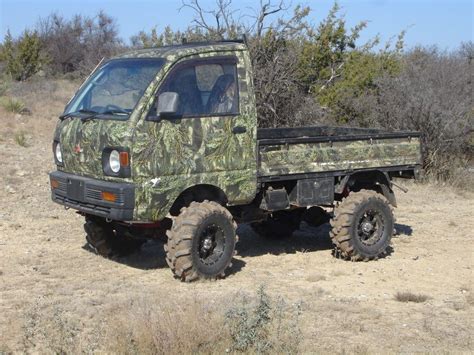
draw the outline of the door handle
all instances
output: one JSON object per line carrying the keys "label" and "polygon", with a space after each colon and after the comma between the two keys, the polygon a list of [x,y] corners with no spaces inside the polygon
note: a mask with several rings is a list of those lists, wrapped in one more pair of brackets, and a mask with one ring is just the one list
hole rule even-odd
{"label": "door handle", "polygon": [[232,133],[236,134],[240,134],[248,132],[247,131],[246,127],[242,126],[237,126],[232,129]]}

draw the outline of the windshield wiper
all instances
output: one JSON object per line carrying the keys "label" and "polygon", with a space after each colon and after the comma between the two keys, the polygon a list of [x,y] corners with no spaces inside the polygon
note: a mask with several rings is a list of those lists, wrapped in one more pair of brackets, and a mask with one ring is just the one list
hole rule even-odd
{"label": "windshield wiper", "polygon": [[97,114],[97,112],[96,111],[88,110],[81,109],[81,110],[70,112],[59,116],[59,118],[61,121],[65,119],[73,117],[80,113]]}
{"label": "windshield wiper", "polygon": [[85,117],[80,118],[83,123],[91,120],[95,118],[100,115],[113,115],[117,114],[128,115],[130,114],[121,110],[109,110],[102,112],[98,112],[92,111],[90,112],[94,112],[90,115]]}
{"label": "windshield wiper", "polygon": [[72,117],[73,117],[79,113],[86,114],[90,114],[88,115],[80,118],[83,123],[91,120],[95,118],[100,115],[129,115],[129,113],[124,110],[109,110],[102,112],[93,111],[93,110],[82,109],[77,111],[71,112],[60,116],[58,117],[62,120]]}

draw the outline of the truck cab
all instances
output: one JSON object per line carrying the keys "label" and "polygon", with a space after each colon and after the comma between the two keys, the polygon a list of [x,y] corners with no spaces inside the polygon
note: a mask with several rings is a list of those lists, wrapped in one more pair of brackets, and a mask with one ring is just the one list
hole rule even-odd
{"label": "truck cab", "polygon": [[[54,135],[55,160],[58,170],[52,175],[59,188],[53,190],[53,199],[70,207],[105,218],[124,221],[154,222],[165,218],[180,193],[191,187],[202,185],[214,186],[216,192],[225,190],[226,204],[246,204],[253,199],[256,189],[256,131],[257,121],[249,57],[244,45],[237,43],[226,44],[181,46],[136,51],[111,60],[97,69],[85,83],[67,106]],[[157,108],[165,103],[171,92],[176,105],[173,112],[157,112]],[[223,102],[228,90],[234,90],[232,102]]]}
{"label": "truck cab", "polygon": [[[333,207],[354,192],[360,204],[369,203],[372,209],[352,224],[367,231],[361,236],[374,245],[344,245],[339,231],[332,241],[341,248],[343,257],[355,260],[376,258],[386,250],[393,230],[392,206],[396,204],[391,181],[391,176],[414,177],[420,163],[418,136],[416,132],[389,134],[373,130],[350,130],[309,127],[297,129],[257,129],[257,115],[250,57],[246,45],[235,41],[211,43],[197,43],[133,51],[114,58],[97,67],[66,106],[54,132],[53,151],[57,170],[50,174],[53,201],[76,210],[85,216],[87,240],[92,249],[105,256],[112,256],[117,250],[130,251],[144,238],[165,237],[167,260],[175,276],[185,281],[223,276],[232,259],[236,241],[236,222],[273,223],[275,235],[296,220],[320,218],[324,211],[319,207],[314,217],[315,206]],[[374,190],[362,197],[361,190]],[[375,208],[380,212],[370,216]]]}

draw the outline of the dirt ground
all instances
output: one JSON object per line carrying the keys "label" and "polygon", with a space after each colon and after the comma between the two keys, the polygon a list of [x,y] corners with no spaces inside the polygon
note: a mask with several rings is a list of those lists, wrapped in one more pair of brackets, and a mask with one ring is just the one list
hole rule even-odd
{"label": "dirt ground", "polygon": [[[174,279],[165,262],[161,242],[147,242],[139,253],[117,260],[108,260],[95,255],[85,248],[82,217],[51,202],[48,172],[54,169],[51,150],[51,140],[56,118],[73,89],[73,84],[58,82],[51,88],[16,88],[29,99],[32,116],[20,116],[0,110],[0,149],[2,157],[0,197],[0,352],[23,351],[31,346],[32,332],[36,325],[59,309],[77,322],[80,332],[92,331],[119,305],[125,305],[138,299],[146,299],[155,303],[167,302],[190,303],[198,299],[214,304],[223,300],[230,304],[240,293],[253,293],[264,284],[269,295],[282,297],[290,304],[301,303],[302,314],[299,323],[302,334],[299,352],[375,353],[384,352],[408,353],[417,352],[474,352],[474,247],[474,193],[439,186],[408,184],[409,193],[397,192],[399,206],[396,211],[398,233],[392,241],[392,252],[386,257],[376,261],[352,263],[332,257],[328,224],[314,229],[304,226],[289,239],[281,241],[269,241],[257,236],[247,225],[239,226],[238,254],[228,277],[216,282],[182,283]],[[396,301],[398,291],[428,296],[422,303]],[[21,131],[26,139],[24,147],[17,143]]]}

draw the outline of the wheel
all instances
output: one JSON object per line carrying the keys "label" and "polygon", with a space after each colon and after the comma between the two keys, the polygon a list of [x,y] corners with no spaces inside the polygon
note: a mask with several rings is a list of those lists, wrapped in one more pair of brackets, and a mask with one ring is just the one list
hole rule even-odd
{"label": "wheel", "polygon": [[263,222],[252,223],[251,225],[255,232],[261,236],[266,238],[273,239],[282,239],[290,237],[300,226],[301,218],[305,210],[299,209],[292,210],[276,211]]}
{"label": "wheel", "polygon": [[230,266],[237,240],[236,231],[237,226],[228,210],[216,202],[207,201],[201,202],[193,202],[187,207],[182,208],[180,213],[175,219],[172,227],[167,233],[169,241],[165,245],[166,258],[167,262],[175,276],[183,281],[189,282],[198,279],[215,279],[225,276],[225,270]]}
{"label": "wheel", "polygon": [[84,229],[86,233],[86,239],[89,246],[96,254],[106,257],[123,256],[131,254],[140,248],[145,241],[144,239],[136,239],[121,233],[119,229],[115,229],[113,223],[107,223],[103,218],[92,216],[86,216],[86,222],[84,225]]}
{"label": "wheel", "polygon": [[387,199],[382,195],[374,191],[366,190],[361,190],[357,192],[351,192],[348,197],[344,198],[335,211],[334,217],[331,221],[332,229],[330,235],[333,242],[336,248],[336,255],[353,261],[368,260],[375,259],[386,252],[393,234],[394,220],[392,209]]}
{"label": "wheel", "polygon": [[306,210],[303,215],[301,220],[303,220],[311,226],[316,227],[321,225],[330,221],[330,215],[322,208],[318,206],[313,206]]}

